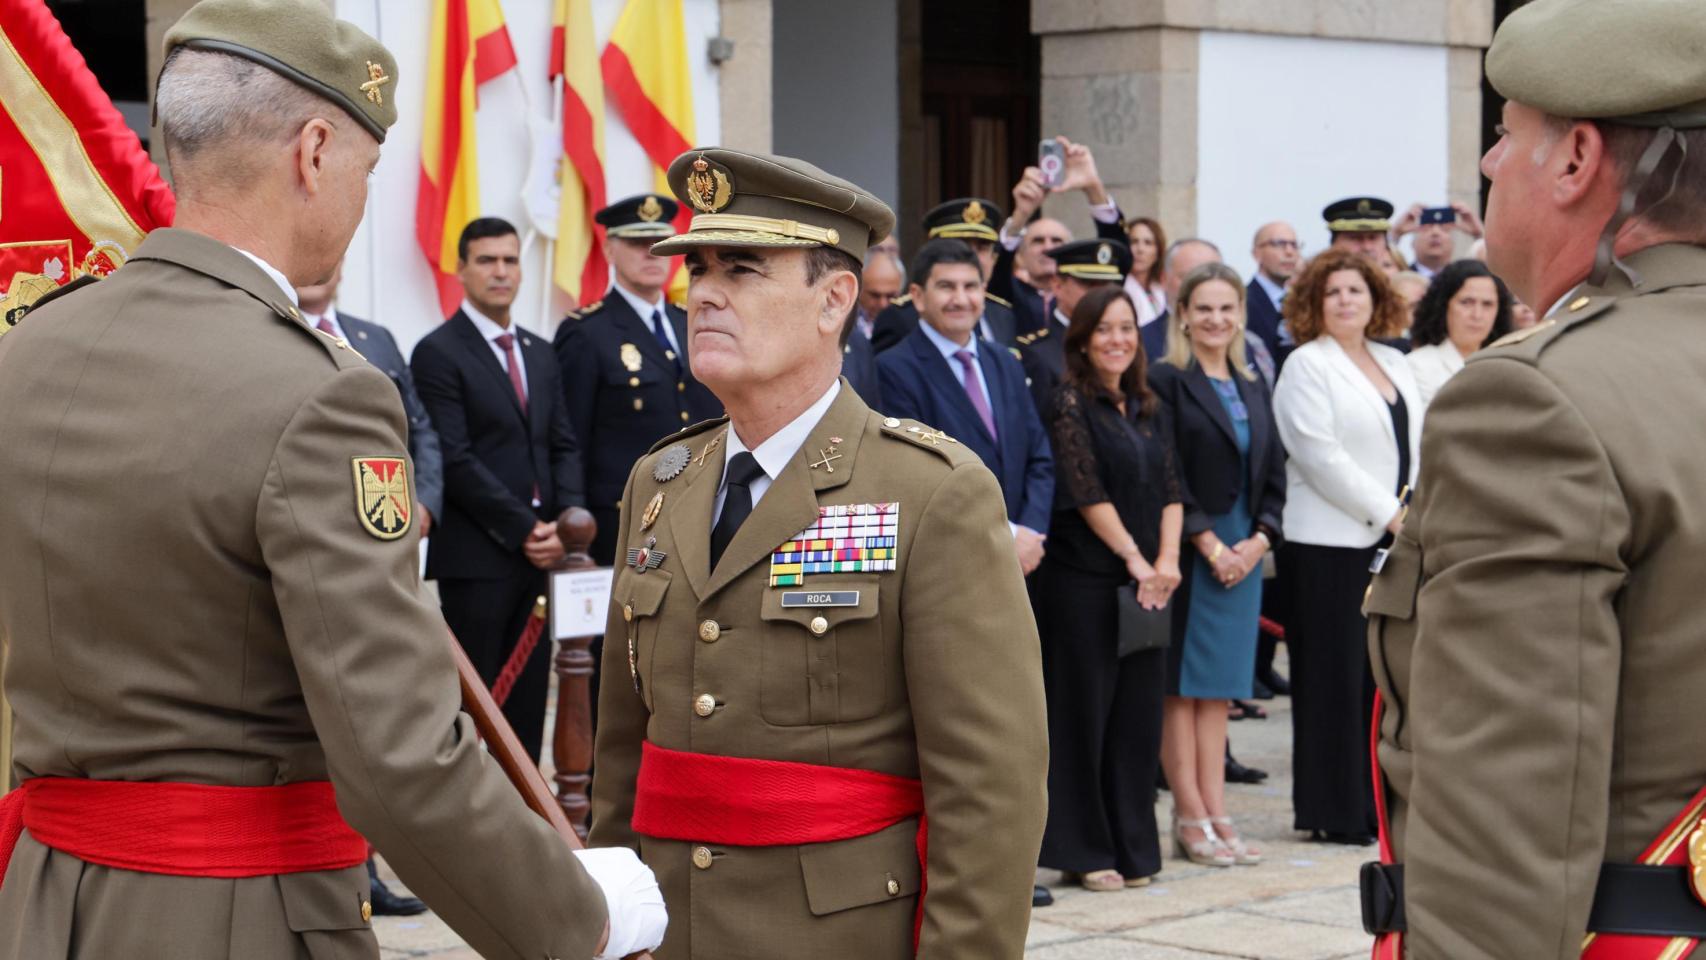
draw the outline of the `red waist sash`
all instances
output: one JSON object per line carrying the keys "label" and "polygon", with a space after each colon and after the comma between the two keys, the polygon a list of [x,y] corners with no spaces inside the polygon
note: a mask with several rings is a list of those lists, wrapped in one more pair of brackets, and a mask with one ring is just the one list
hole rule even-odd
{"label": "red waist sash", "polygon": [[0,800],[0,882],[23,828],[42,844],[87,862],[131,871],[182,876],[232,878],[341,869],[360,865],[366,858],[366,841],[345,822],[336,807],[334,790],[328,781],[309,781],[271,787],[231,787],[179,783],[107,781],[48,777],[31,779]]}
{"label": "red waist sash", "polygon": [[631,826],[637,833],[654,838],[755,847],[809,844],[865,837],[914,816],[920,819],[916,844],[922,873],[914,942],[922,916],[928,846],[922,787],[918,780],[872,771],[802,763],[709,755],[666,749],[644,741]]}

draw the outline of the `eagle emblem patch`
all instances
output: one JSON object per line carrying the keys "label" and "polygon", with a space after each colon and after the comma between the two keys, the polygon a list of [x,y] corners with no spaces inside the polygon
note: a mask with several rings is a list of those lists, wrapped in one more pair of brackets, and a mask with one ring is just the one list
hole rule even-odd
{"label": "eagle emblem patch", "polygon": [[362,526],[368,533],[381,540],[396,540],[409,530],[412,513],[412,506],[406,459],[399,457],[359,457],[352,460],[358,516]]}

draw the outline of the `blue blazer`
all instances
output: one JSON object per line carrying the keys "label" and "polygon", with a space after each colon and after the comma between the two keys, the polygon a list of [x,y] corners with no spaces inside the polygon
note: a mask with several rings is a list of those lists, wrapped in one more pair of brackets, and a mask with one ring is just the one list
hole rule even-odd
{"label": "blue blazer", "polygon": [[398,388],[408,422],[408,444],[410,456],[414,464],[417,501],[427,509],[436,522],[443,515],[444,495],[444,468],[440,441],[429,415],[416,389],[411,372],[392,334],[383,326],[337,311],[337,319],[352,347],[373,365],[385,373]]}
{"label": "blue blazer", "polygon": [[991,408],[1000,438],[991,437],[950,365],[921,328],[876,358],[884,410],[887,415],[914,419],[942,430],[978,454],[1000,483],[1006,501],[1008,520],[1046,534],[1052,509],[1054,482],[1053,463],[1046,433],[1032,401],[1021,364],[1004,348],[984,342],[976,354],[989,389]]}
{"label": "blue blazer", "polygon": [[1165,312],[1145,326],[1140,327],[1140,340],[1144,350],[1146,359],[1149,364],[1158,363],[1166,355],[1168,330],[1170,323],[1170,310]]}
{"label": "blue blazer", "polygon": [[1270,298],[1260,282],[1253,278],[1247,284],[1246,310],[1247,322],[1247,329],[1261,337],[1266,344],[1277,351],[1281,345],[1280,330],[1283,322],[1281,310]]}
{"label": "blue blazer", "polygon": [[870,342],[855,330],[848,337],[843,347],[842,374],[852,388],[872,410],[880,410],[882,396],[877,369],[875,349]]}

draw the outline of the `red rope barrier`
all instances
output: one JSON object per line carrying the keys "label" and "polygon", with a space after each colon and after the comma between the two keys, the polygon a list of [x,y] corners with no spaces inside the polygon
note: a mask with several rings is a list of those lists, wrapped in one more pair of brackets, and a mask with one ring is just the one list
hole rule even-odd
{"label": "red rope barrier", "polygon": [[504,704],[535,650],[542,634],[546,615],[546,598],[542,595],[537,598],[529,618],[514,648],[491,689],[492,698],[500,708]]}

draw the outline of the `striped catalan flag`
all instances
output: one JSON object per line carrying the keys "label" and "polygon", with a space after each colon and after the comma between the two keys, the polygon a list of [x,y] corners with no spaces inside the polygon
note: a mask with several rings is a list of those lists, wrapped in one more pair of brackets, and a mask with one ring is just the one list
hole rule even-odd
{"label": "striped catalan flag", "polygon": [[605,105],[590,0],[554,0],[550,77],[563,79],[562,137],[565,161],[561,168],[561,200],[558,212],[557,239],[552,270],[555,285],[574,303],[584,305],[604,295],[608,280],[608,266],[602,250],[602,230],[592,218],[606,203],[603,118]]}
{"label": "striped catalan flag", "polygon": [[423,114],[421,165],[416,214],[417,240],[435,276],[443,312],[449,316],[463,296],[456,274],[458,237],[467,223],[481,215],[475,129],[476,87],[516,67],[517,61],[498,0],[434,0],[429,44],[425,107]]}
{"label": "striped catalan flag", "polygon": [[[692,148],[695,137],[691,73],[686,51],[686,30],[682,0],[627,0],[600,60],[606,92],[653,165],[657,191],[670,195],[666,172],[673,159]],[[676,257],[672,266],[671,294],[678,300],[685,294],[685,275],[680,269],[682,261]],[[692,210],[684,203],[674,223],[678,232],[686,232]]]}
{"label": "striped catalan flag", "polygon": [[85,274],[104,275],[121,265],[152,228],[170,225],[176,208],[173,194],[43,0],[0,0],[0,334],[4,333],[38,297]]}

